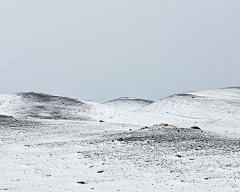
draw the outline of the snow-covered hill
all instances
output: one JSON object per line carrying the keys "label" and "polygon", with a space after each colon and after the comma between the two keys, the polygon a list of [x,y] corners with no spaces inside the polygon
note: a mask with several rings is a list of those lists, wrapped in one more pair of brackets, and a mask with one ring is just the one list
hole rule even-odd
{"label": "snow-covered hill", "polygon": [[128,97],[122,97],[120,98],[115,100],[109,101],[103,104],[109,107],[117,110],[128,111],[133,111],[138,110],[154,102],[152,101],[146,100]]}
{"label": "snow-covered hill", "polygon": [[55,96],[37,93],[23,93],[4,95],[0,95],[0,114],[12,116],[19,118],[50,119],[59,119],[92,120],[97,121],[101,120],[107,122],[146,126],[151,126],[155,124],[166,123],[181,127],[201,126],[202,129],[210,130],[231,131],[240,133],[239,127],[240,119],[240,87],[231,87],[233,88],[228,88],[195,92],[191,92],[173,95],[154,102],[146,100],[133,98],[121,98],[107,102],[103,104],[91,101],[78,100],[65,97]]}
{"label": "snow-covered hill", "polygon": [[139,110],[139,111],[144,112],[164,113],[168,113],[174,115],[187,117],[198,118],[203,118],[211,120],[233,120],[240,119],[240,88],[227,88],[223,89],[219,89],[195,92],[190,92],[182,94],[178,94],[170,96],[155,102]]}
{"label": "snow-covered hill", "polygon": [[103,104],[91,101],[78,100],[65,97],[55,96],[37,93],[23,93],[4,95],[0,95],[0,114],[12,116],[19,118],[50,119],[81,120],[99,121],[101,120],[106,122],[117,123],[132,125],[150,126],[157,124],[166,123],[181,127],[199,126],[203,129],[207,130],[222,131],[230,131],[240,133],[239,125],[240,121],[240,87],[231,87],[233,88],[228,88],[195,92],[191,92],[173,95],[154,102],[147,100],[132,98],[121,98],[107,102]]}
{"label": "snow-covered hill", "polygon": [[103,110],[103,108],[107,108],[105,106],[99,103],[91,101],[85,101],[64,97],[56,96],[40,93],[29,92],[29,93],[8,94],[4,95],[0,95],[0,114],[4,115],[8,115],[21,118],[49,119],[64,119],[87,120],[92,120],[88,116],[90,113]]}

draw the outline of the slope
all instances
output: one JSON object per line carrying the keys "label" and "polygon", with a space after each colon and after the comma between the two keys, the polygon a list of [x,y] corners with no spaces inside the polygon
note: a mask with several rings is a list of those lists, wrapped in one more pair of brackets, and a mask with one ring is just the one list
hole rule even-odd
{"label": "slope", "polygon": [[[240,115],[240,87],[232,87],[228,88],[195,92],[188,92],[186,93],[173,95],[159,100],[137,111],[143,113],[166,114],[171,115],[176,117],[176,119],[186,118],[183,122],[189,125],[194,123],[212,127],[225,127],[239,129]],[[178,124],[183,126],[184,124]]]}
{"label": "slope", "polygon": [[117,110],[129,111],[133,111],[138,110],[154,102],[152,101],[146,100],[134,98],[128,97],[121,97],[118,99],[109,101],[105,103],[104,104],[104,105]]}
{"label": "slope", "polygon": [[30,93],[24,93],[10,94],[0,95],[0,115],[6,115],[21,118],[47,119],[63,119],[68,120],[66,119],[83,120],[93,120],[89,116],[90,114],[103,109],[105,106],[99,103],[94,102],[90,101],[83,101],[65,97],[56,96],[40,93],[28,92]]}

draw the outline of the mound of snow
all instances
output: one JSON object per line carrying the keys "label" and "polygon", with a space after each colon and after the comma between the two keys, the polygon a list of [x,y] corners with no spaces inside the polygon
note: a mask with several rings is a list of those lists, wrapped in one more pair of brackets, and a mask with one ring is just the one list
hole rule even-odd
{"label": "mound of snow", "polygon": [[160,113],[169,114],[179,116],[189,117],[197,119],[206,119],[215,121],[220,120],[240,120],[240,88],[235,87],[233,88],[228,88],[212,90],[203,91],[195,92],[190,92],[182,94],[178,94],[170,96],[155,102],[139,110],[139,112],[143,112]]}
{"label": "mound of snow", "polygon": [[134,98],[132,97],[121,97],[118,99],[109,101],[105,103],[104,104],[104,105],[110,107],[108,108],[112,108],[116,110],[127,111],[133,111],[138,110],[154,102],[152,101],[146,100]]}
{"label": "mound of snow", "polygon": [[107,107],[102,104],[90,101],[83,101],[70,98],[66,97],[55,96],[47,94],[30,92],[28,93],[8,94],[0,95],[0,115],[8,115],[12,116],[17,117],[44,119],[64,119],[87,120],[91,120],[93,119],[88,115],[97,111],[102,110]]}

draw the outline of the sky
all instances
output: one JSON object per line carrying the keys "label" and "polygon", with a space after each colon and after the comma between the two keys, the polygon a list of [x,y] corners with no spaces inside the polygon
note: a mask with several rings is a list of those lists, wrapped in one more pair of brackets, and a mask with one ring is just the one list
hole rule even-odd
{"label": "sky", "polygon": [[240,0],[234,0],[229,1],[223,0],[184,0],[178,1],[169,0],[165,1],[157,0],[148,1],[144,0],[86,0],[70,0],[66,1],[60,0],[17,1],[1,0],[0,5],[0,94],[23,92],[36,92],[70,97],[82,100],[91,100],[102,102],[126,96],[152,100],[157,100],[170,95],[190,91],[195,91],[220,88],[240,85]]}

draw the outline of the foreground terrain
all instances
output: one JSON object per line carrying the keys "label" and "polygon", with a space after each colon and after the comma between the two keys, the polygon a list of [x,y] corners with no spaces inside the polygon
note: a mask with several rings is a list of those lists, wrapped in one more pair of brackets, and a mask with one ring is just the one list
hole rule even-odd
{"label": "foreground terrain", "polygon": [[[0,95],[0,190],[13,191],[124,191],[240,191],[240,91],[239,87],[197,92],[192,92],[170,96],[155,102],[132,98],[121,98],[102,104],[90,101],[83,101],[62,97],[33,93],[24,93],[4,95]],[[201,127],[193,130],[192,126]]]}

